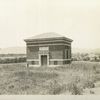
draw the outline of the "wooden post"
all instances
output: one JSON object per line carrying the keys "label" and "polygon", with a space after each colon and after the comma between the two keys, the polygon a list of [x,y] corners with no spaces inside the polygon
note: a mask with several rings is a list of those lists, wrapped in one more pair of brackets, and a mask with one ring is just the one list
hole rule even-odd
{"label": "wooden post", "polygon": [[30,73],[29,68],[29,63],[27,61],[27,66],[26,71],[27,69],[27,75],[29,75],[29,71]]}

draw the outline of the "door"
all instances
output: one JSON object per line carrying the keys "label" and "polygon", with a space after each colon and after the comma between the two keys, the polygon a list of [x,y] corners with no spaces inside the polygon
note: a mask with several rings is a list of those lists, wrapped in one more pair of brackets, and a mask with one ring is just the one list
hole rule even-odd
{"label": "door", "polygon": [[41,65],[43,66],[47,65],[47,55],[41,55]]}

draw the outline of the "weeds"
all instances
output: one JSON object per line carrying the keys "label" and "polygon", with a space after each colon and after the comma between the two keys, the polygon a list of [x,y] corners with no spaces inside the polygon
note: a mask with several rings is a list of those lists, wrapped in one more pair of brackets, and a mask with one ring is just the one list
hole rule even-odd
{"label": "weeds", "polygon": [[53,80],[53,82],[50,82],[49,89],[49,94],[54,95],[59,94],[66,91],[66,84],[61,84],[58,82],[56,81],[58,80]]}
{"label": "weeds", "polygon": [[71,82],[71,84],[70,82],[67,86],[67,90],[70,92],[71,92],[72,95],[82,95],[83,89],[79,87],[76,83]]}
{"label": "weeds", "polygon": [[[84,89],[87,88],[93,88],[95,87],[94,82],[98,80],[100,80],[99,75],[100,69],[100,65],[94,64],[93,63],[73,62],[70,66],[68,65],[59,67],[51,68],[33,68],[29,68],[29,71],[27,75],[27,69],[25,69],[25,65],[23,64],[10,64],[0,65],[1,66],[0,69],[1,70],[0,77],[1,80],[0,85],[0,94],[43,94],[48,94],[53,95],[62,94],[66,92],[70,92],[73,95],[79,95],[83,94]],[[91,94],[93,93],[92,91]],[[97,72],[98,70],[98,74]]]}

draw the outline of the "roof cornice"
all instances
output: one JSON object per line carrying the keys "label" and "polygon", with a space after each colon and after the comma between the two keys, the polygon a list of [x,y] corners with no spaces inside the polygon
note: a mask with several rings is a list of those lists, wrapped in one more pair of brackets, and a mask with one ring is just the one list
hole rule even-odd
{"label": "roof cornice", "polygon": [[43,38],[39,39],[41,38],[37,39],[24,39],[25,42],[30,42],[34,41],[32,42],[37,41],[46,41],[46,40],[50,41],[53,40],[51,41],[56,40],[65,40],[69,42],[72,42],[74,40],[64,37],[56,37],[52,38]]}

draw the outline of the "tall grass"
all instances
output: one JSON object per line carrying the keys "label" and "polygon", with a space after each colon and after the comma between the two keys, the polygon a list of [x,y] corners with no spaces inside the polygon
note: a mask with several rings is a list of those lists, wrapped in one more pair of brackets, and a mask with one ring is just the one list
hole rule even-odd
{"label": "tall grass", "polygon": [[27,69],[25,66],[25,64],[18,64],[0,65],[0,72],[1,70],[0,77],[1,80],[0,85],[0,94],[39,94],[46,95],[46,94],[50,95],[65,94],[69,92],[70,94],[75,95],[82,95],[84,91],[85,88],[93,88],[95,87],[94,83],[99,80],[100,80],[99,76],[100,70],[100,65],[96,63],[80,62],[73,62],[73,63],[69,65],[52,68],[45,67],[35,68],[29,68],[29,72],[27,74]]}

